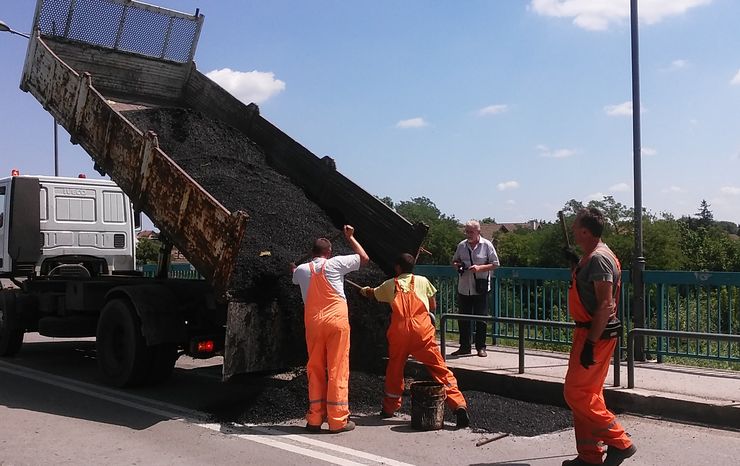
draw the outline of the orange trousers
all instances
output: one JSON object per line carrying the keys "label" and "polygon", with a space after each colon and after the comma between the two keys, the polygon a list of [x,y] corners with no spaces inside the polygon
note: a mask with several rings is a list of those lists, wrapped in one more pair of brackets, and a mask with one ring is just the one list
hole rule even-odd
{"label": "orange trousers", "polygon": [[616,345],[616,339],[599,340],[594,347],[594,356],[595,364],[586,369],[580,363],[580,354],[587,337],[588,329],[575,328],[572,348],[570,354],[569,363],[564,385],[564,397],[573,414],[577,449],[579,458],[589,463],[601,464],[604,451],[602,444],[622,449],[629,447],[632,443],[613,413],[606,408],[603,392],[603,387],[609,368],[610,361]]}
{"label": "orange trousers", "polygon": [[402,395],[404,388],[404,369],[409,355],[413,356],[416,360],[425,365],[434,381],[443,384],[446,388],[446,403],[453,411],[461,407],[466,407],[466,402],[458,387],[456,379],[443,360],[438,346],[434,338],[424,340],[414,339],[412,335],[408,336],[398,335],[391,336],[389,331],[389,360],[386,371],[385,384],[385,395],[383,399],[383,412],[390,414],[399,409],[402,403]]}
{"label": "orange trousers", "polygon": [[346,425],[349,415],[348,391],[349,374],[350,329],[347,303],[331,286],[326,278],[323,266],[318,272],[311,262],[310,267],[312,273],[307,294],[304,316],[308,357],[307,368],[309,407],[306,417],[307,423],[313,426],[321,426],[326,419],[330,430],[340,430]]}
{"label": "orange trousers", "polygon": [[383,412],[391,414],[400,408],[404,386],[404,368],[409,355],[425,365],[433,379],[446,387],[446,403],[453,411],[461,407],[466,407],[466,402],[458,387],[456,379],[443,360],[435,338],[435,329],[431,322],[426,306],[414,292],[414,277],[412,276],[409,290],[403,291],[396,277],[395,282],[395,296],[391,306],[392,312],[390,325],[387,334],[389,345],[389,360],[386,371],[385,386],[385,395],[383,399]]}

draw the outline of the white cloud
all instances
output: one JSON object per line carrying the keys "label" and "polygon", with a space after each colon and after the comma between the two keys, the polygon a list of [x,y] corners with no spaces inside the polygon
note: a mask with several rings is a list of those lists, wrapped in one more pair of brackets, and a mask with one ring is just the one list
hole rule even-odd
{"label": "white cloud", "polygon": [[275,78],[274,72],[267,72],[253,71],[245,72],[232,70],[228,68],[224,68],[211,71],[205,74],[207,76],[241,101],[248,104],[253,102],[257,104],[263,103],[273,96],[285,90],[286,86],[285,82]]}
{"label": "white cloud", "polygon": [[655,149],[648,147],[643,147],[645,146],[641,147],[641,154],[645,156],[652,156],[657,154],[657,152]]}
{"label": "white cloud", "polygon": [[631,188],[629,184],[625,183],[621,182],[623,183],[618,183],[614,185],[613,185],[608,189],[612,192],[626,192],[631,190]]}
{"label": "white cloud", "polygon": [[515,189],[519,187],[519,183],[516,181],[512,180],[510,181],[509,181],[498,183],[497,188],[500,191],[510,190],[511,189]]}
{"label": "white cloud", "polygon": [[510,199],[505,201],[505,204],[513,206],[514,205],[516,205],[516,201],[512,199]]}
{"label": "white cloud", "polygon": [[591,200],[601,200],[606,196],[601,192],[595,192],[597,193],[593,193],[586,196],[586,200],[590,201]]}
{"label": "white cloud", "polygon": [[720,191],[724,194],[736,196],[734,195],[740,195],[740,187],[729,186],[725,186],[720,189]]}
{"label": "white cloud", "polygon": [[[610,116],[632,116],[633,112],[633,107],[631,101],[627,101],[620,104],[612,105],[608,105],[603,108],[606,114]],[[641,113],[644,113],[646,110],[644,106],[641,106]]]}
{"label": "white cloud", "polygon": [[548,146],[540,144],[536,146],[537,151],[538,149],[540,157],[553,158],[565,158],[570,157],[576,154],[575,150],[563,148],[564,149],[559,149],[551,150]]}
{"label": "white cloud", "polygon": [[[630,2],[626,0],[532,0],[528,8],[541,15],[562,18],[573,18],[573,23],[577,26],[587,30],[599,31],[608,29],[611,24],[621,24],[630,20]],[[639,6],[639,19],[646,24],[658,23],[666,17],[684,14],[692,8],[710,3],[712,0],[643,0]]]}
{"label": "white cloud", "polygon": [[490,105],[483,108],[478,111],[478,116],[484,116],[500,114],[508,111],[508,105],[504,104],[498,104],[494,105]]}
{"label": "white cloud", "polygon": [[675,186],[670,186],[661,190],[662,193],[675,193],[684,192],[684,191],[681,187]]}
{"label": "white cloud", "polygon": [[674,60],[671,64],[671,69],[676,70],[681,69],[687,67],[689,63],[687,60],[681,59],[676,59],[678,60]]}
{"label": "white cloud", "polygon": [[730,84],[733,85],[740,85],[740,70],[738,70],[738,71],[732,79],[731,78]]}
{"label": "white cloud", "polygon": [[419,128],[424,127],[429,125],[422,117],[410,118],[412,119],[401,120],[396,124],[396,128],[406,129],[407,128]]}

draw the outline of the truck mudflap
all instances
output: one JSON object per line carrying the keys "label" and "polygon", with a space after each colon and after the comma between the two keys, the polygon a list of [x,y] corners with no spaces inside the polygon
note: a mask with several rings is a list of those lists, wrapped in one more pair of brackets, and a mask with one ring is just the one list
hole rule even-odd
{"label": "truck mudflap", "polygon": [[111,289],[106,296],[106,302],[118,298],[125,297],[132,305],[141,321],[142,327],[142,333],[146,342],[147,346],[155,346],[164,343],[185,343],[188,337],[185,322],[185,317],[179,308],[179,299],[169,288],[156,284],[144,284],[133,286],[124,286]]}
{"label": "truck mudflap", "polygon": [[243,211],[230,212],[208,193],[161,150],[154,133],[143,134],[119,113],[110,104],[96,89],[89,74],[80,75],[54,53],[39,34],[35,34],[29,44],[21,86],[23,90],[31,93],[89,154],[97,166],[110,176],[130,198],[137,209],[147,214],[210,283],[221,297],[225,296],[240,243],[244,234],[247,216]]}

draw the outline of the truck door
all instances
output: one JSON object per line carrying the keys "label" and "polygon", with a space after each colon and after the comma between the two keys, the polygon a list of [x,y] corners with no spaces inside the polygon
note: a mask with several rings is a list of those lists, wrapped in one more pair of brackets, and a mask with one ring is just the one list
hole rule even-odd
{"label": "truck door", "polygon": [[7,224],[6,220],[7,214],[6,201],[8,197],[6,194],[9,184],[7,180],[0,181],[0,272],[5,272],[9,271],[11,265],[7,256],[7,237],[6,233],[7,229]]}

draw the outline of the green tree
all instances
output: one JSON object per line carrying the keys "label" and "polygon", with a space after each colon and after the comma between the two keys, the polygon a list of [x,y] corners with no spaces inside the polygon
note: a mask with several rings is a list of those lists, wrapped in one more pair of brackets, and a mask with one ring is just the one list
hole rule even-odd
{"label": "green tree", "polygon": [[419,254],[419,263],[426,264],[449,264],[457,243],[464,238],[459,223],[454,217],[443,214],[429,198],[423,196],[414,198],[409,201],[401,201],[395,204],[396,212],[411,222],[422,222],[429,226],[429,230],[423,246],[430,254]]}
{"label": "green tree", "polygon": [[702,199],[701,204],[700,202],[699,212],[695,213],[698,218],[697,227],[710,227],[714,223],[713,212],[709,209],[710,205],[706,200]]}
{"label": "green tree", "polygon": [[160,241],[151,239],[142,238],[137,241],[136,250],[136,260],[138,264],[146,264],[157,263],[159,255],[159,250],[161,245]]}

